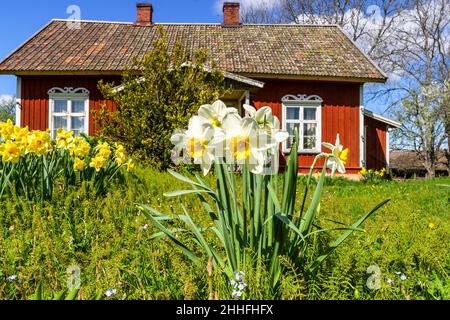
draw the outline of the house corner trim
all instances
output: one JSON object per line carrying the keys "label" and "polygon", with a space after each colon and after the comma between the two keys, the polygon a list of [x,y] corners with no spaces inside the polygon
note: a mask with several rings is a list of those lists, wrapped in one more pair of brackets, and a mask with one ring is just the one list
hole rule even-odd
{"label": "house corner trim", "polygon": [[365,146],[366,140],[365,142],[364,123],[364,85],[362,85],[364,84],[360,85],[360,95],[359,93],[360,99],[360,109],[359,126],[359,130],[360,150],[360,166],[361,168],[366,166],[365,152],[366,144]]}
{"label": "house corner trim", "polygon": [[15,125],[20,127],[21,125],[21,111],[22,107],[21,103],[22,87],[22,78],[19,76],[17,76],[16,89],[16,97],[15,116]]}

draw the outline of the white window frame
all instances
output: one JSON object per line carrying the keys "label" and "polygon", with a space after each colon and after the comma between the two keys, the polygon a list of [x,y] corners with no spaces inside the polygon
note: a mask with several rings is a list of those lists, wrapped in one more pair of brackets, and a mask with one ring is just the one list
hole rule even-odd
{"label": "white window frame", "polygon": [[[321,152],[322,148],[322,105],[323,101],[319,96],[315,95],[307,96],[309,95],[287,95],[282,98],[282,128],[287,131],[287,123],[299,123],[299,144],[297,152],[299,154],[317,154]],[[304,132],[303,125],[309,123],[317,124],[316,133],[316,148],[312,149],[307,149],[303,148],[304,138]],[[316,120],[304,120],[304,108],[316,108]],[[287,120],[287,108],[299,108],[299,120],[291,119]],[[289,153],[292,151],[287,146],[286,140],[283,144],[283,153]]]}
{"label": "white window frame", "polygon": [[[58,128],[54,128],[54,117],[67,117],[67,131],[71,131],[71,117],[84,117],[84,129],[82,132],[89,135],[89,97],[90,93],[88,89],[82,88],[76,88],[68,87],[62,88],[54,87],[48,91],[49,99],[49,128],[52,134]],[[80,113],[72,113],[72,100],[84,100],[84,112]],[[67,101],[67,112],[58,113],[54,112],[55,101],[58,100]]]}

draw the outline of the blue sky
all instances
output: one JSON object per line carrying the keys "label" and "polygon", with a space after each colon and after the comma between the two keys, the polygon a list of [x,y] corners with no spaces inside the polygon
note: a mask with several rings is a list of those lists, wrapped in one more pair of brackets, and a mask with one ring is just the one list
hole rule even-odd
{"label": "blue sky", "polygon": [[[78,5],[81,10],[81,20],[97,20],[133,22],[136,18],[136,4],[139,0],[20,0],[14,1],[0,1],[0,46],[0,60],[2,60],[53,18],[68,18],[67,9],[69,5]],[[151,0],[154,7],[154,20],[158,22],[201,22],[210,23],[222,21],[222,15],[217,9],[216,0]],[[0,75],[0,95],[6,94],[11,95],[16,94],[16,81],[14,76]]]}

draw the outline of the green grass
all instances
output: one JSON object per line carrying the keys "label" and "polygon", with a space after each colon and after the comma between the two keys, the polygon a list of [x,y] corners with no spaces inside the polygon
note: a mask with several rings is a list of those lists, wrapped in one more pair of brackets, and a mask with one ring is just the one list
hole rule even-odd
{"label": "green grass", "polygon": [[[182,189],[186,187],[168,174],[141,168],[135,174],[126,176],[126,183],[114,185],[106,197],[100,198],[86,192],[84,187],[73,189],[68,195],[56,190],[55,200],[44,204],[22,203],[14,199],[2,199],[0,206],[0,299],[29,299],[42,282],[44,295],[50,296],[67,288],[67,268],[71,265],[80,266],[82,289],[78,297],[87,299],[114,287],[117,291],[112,299],[207,299],[210,293],[206,259],[203,269],[196,268],[166,240],[151,240],[153,230],[149,222],[136,208],[136,203],[145,203],[165,213],[180,212],[179,200],[164,198],[163,192]],[[281,284],[282,298],[287,299],[450,299],[450,189],[438,185],[450,183],[449,177],[429,181],[383,182],[375,185],[339,180],[327,181],[317,223],[323,227],[336,225],[328,219],[350,223],[385,199],[390,198],[391,202],[365,223],[365,233],[356,233],[335,252],[330,260],[322,267],[318,277],[307,282],[288,260],[283,261],[289,271],[283,277]],[[248,288],[246,299],[271,299],[271,294],[263,266],[251,267],[250,263],[245,269]],[[183,203],[198,223],[208,225],[210,220],[194,196],[183,197]],[[213,294],[225,299],[230,298],[231,288],[220,274],[212,274]],[[368,290],[366,283],[369,277],[366,270],[373,265],[379,266],[381,286],[379,290]],[[319,238],[317,245],[324,245],[328,238]],[[394,272],[403,272],[408,279],[403,280]],[[6,278],[17,274],[18,280],[10,281]],[[393,284],[386,283],[388,278],[394,280]],[[329,239],[337,237],[332,234]]]}

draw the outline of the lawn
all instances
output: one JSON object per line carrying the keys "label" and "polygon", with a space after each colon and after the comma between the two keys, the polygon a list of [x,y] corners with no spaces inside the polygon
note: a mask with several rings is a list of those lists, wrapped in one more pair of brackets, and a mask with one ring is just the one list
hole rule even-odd
{"label": "lawn", "polygon": [[[31,203],[13,198],[0,202],[0,299],[27,299],[33,295],[40,283],[47,298],[64,289],[72,279],[67,271],[69,267],[79,268],[82,288],[78,298],[89,299],[98,294],[109,299],[209,299],[211,281],[213,285],[212,295],[223,299],[230,299],[230,284],[219,274],[208,275],[206,257],[203,268],[197,268],[166,240],[151,238],[155,231],[145,216],[136,208],[136,204],[147,204],[165,213],[180,213],[180,199],[166,199],[163,192],[181,189],[186,187],[167,173],[161,173],[149,168],[137,168],[134,173],[127,173],[123,181],[115,181],[108,194],[103,197],[96,196],[83,185],[66,191],[57,190],[53,200],[44,204]],[[376,184],[345,181],[341,179],[326,182],[317,223],[324,227],[336,225],[333,219],[349,224],[386,198],[393,199],[364,224],[365,233],[359,232],[352,235],[321,268],[316,278],[305,281],[301,273],[284,260],[288,271],[282,276],[281,289],[283,299],[450,299],[450,189],[441,185],[450,183],[449,177],[427,181],[387,181]],[[263,268],[249,268],[245,270],[248,287],[246,297],[252,299],[272,299]],[[187,196],[182,201],[197,223],[208,226],[209,218],[195,197]],[[108,291],[111,297],[103,296]]]}

